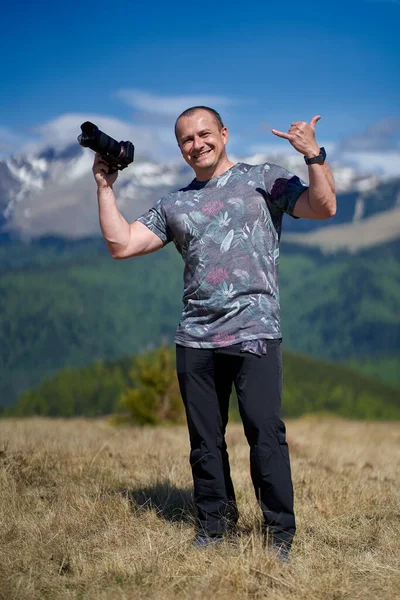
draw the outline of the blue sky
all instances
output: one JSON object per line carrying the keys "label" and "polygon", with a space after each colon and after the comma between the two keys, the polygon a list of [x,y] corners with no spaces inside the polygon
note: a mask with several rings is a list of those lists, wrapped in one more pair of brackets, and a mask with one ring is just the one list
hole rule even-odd
{"label": "blue sky", "polygon": [[288,143],[273,136],[271,128],[287,130],[293,120],[309,120],[315,113],[323,116],[317,127],[317,140],[344,160],[352,154],[359,156],[362,163],[390,160],[394,170],[400,155],[400,0],[369,0],[325,2],[192,2],[152,3],[90,1],[59,4],[54,2],[29,3],[25,0],[2,8],[0,36],[2,47],[0,110],[0,153],[5,155],[52,141],[61,144],[77,137],[82,120],[93,120],[116,139],[132,139],[140,153],[163,159],[178,157],[173,134],[174,117],[190,105],[200,103],[210,104],[221,112],[231,134],[230,147],[232,152],[244,155]]}

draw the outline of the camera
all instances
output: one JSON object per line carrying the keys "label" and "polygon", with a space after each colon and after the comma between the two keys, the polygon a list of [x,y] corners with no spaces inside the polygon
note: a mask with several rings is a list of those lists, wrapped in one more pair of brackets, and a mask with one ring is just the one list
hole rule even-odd
{"label": "camera", "polygon": [[122,170],[134,161],[134,146],[130,141],[125,141],[118,142],[103,132],[99,130],[97,126],[88,121],[81,125],[82,132],[77,139],[81,146],[87,147],[101,155],[102,159],[110,165],[108,174],[114,173],[118,170]]}

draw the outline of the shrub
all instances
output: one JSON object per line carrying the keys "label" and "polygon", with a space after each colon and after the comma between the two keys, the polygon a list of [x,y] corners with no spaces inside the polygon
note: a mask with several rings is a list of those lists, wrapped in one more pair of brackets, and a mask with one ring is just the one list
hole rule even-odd
{"label": "shrub", "polygon": [[175,355],[172,349],[162,345],[159,349],[137,356],[129,375],[134,386],[128,388],[121,396],[120,403],[128,412],[131,419],[138,424],[158,424],[162,422],[183,423],[185,419],[184,406],[181,398],[175,365]]}

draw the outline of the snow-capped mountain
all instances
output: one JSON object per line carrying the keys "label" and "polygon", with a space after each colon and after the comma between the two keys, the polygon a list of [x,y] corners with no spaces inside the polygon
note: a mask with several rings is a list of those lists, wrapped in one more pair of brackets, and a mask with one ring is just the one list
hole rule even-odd
{"label": "snow-capped mountain", "polygon": [[[94,153],[75,144],[57,150],[50,147],[36,154],[19,155],[0,161],[0,224],[2,232],[9,232],[24,238],[33,238],[45,235],[58,235],[75,238],[99,234],[96,188],[91,171]],[[160,197],[170,191],[186,185],[193,177],[193,172],[183,161],[168,163],[157,163],[140,157],[134,164],[120,173],[115,189],[119,207],[128,220],[133,220],[145,211]],[[359,222],[379,212],[392,210],[400,205],[400,179],[387,182],[373,174],[358,172],[350,167],[331,163],[340,202],[343,197],[343,206],[335,219],[335,225]],[[301,155],[292,155],[258,155],[234,158],[252,164],[258,164],[266,161],[282,165],[307,181],[307,168]],[[285,230],[300,235],[326,226],[326,222],[300,221],[286,219]],[[383,195],[383,201],[378,200]]]}
{"label": "snow-capped mountain", "polygon": [[[76,144],[59,151],[49,148],[37,155],[15,156],[0,162],[0,173],[2,184],[0,188],[1,231],[9,231],[26,238],[32,238],[44,235],[59,235],[76,238],[99,234],[98,215],[96,197],[96,185],[93,178],[92,169],[94,154]],[[190,170],[184,165],[157,164],[142,159],[120,173],[115,188],[121,210],[127,218],[133,220],[152,205],[154,201],[172,189],[180,187],[189,180]]]}

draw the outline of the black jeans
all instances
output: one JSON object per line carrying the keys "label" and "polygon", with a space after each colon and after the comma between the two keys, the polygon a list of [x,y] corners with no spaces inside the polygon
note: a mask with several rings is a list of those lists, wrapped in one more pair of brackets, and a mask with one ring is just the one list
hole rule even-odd
{"label": "black jeans", "polygon": [[280,418],[282,379],[281,339],[268,340],[267,354],[261,356],[240,352],[241,344],[215,349],[201,349],[176,346],[177,372],[182,396],[185,407],[191,447],[190,458],[194,484],[194,500],[197,511],[197,525],[199,531],[210,536],[220,535],[228,531],[238,518],[234,488],[232,483],[225,434],[228,417],[229,400],[233,383],[236,389],[240,413],[250,448],[250,470],[256,496],[264,516],[264,528],[276,541],[290,544],[296,530],[293,503],[293,490],[285,425]]}

